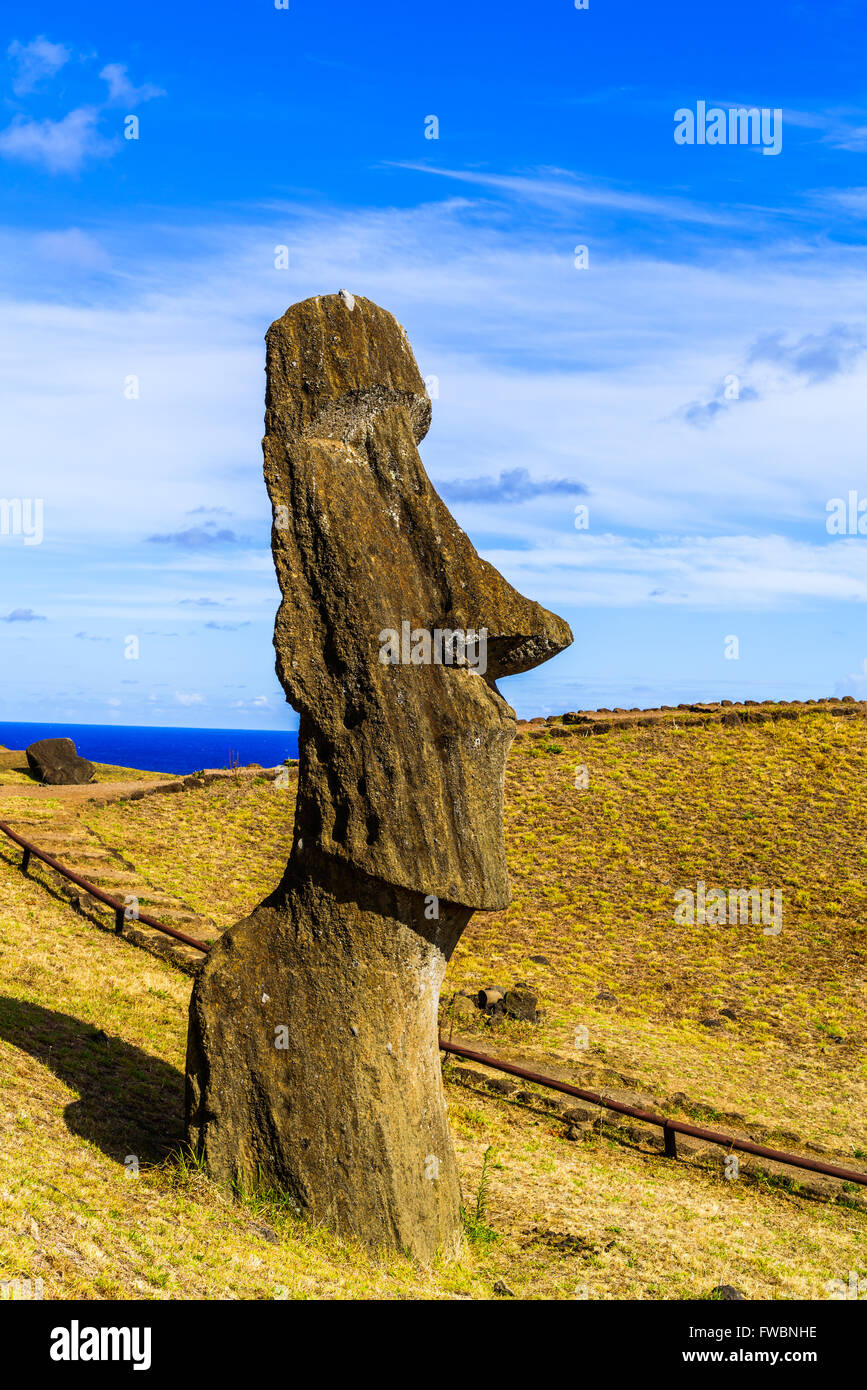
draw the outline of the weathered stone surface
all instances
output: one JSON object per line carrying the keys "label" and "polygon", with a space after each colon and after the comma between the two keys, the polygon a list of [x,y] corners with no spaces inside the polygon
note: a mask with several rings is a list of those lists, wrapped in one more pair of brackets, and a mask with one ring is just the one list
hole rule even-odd
{"label": "weathered stone surface", "polygon": [[[297,831],[326,851],[387,882],[477,908],[498,909],[508,901],[502,826],[502,773],[515,728],[515,714],[493,686],[497,678],[532,668],[568,645],[572,635],[564,622],[518,594],[477,552],[432,488],[416,448],[430,425],[431,406],[404,331],[392,316],[359,296],[352,311],[334,294],[297,304],[268,331],[265,475],[275,512],[274,555],[283,597],[275,632],[278,672],[290,701],[301,713],[299,753],[304,771],[298,793]],[[379,660],[381,631],[400,630],[405,620],[412,630],[488,630],[486,674],[442,665],[385,665]]]}
{"label": "weathered stone surface", "polygon": [[95,768],[91,762],[78,756],[75,744],[70,738],[41,739],[29,746],[25,753],[31,772],[47,785],[81,785],[89,783],[94,778]]}
{"label": "weathered stone surface", "polygon": [[538,998],[527,986],[518,984],[513,989],[506,992],[504,1002],[505,1012],[512,1018],[533,1023],[539,1022],[539,1015],[537,1007]]}
{"label": "weathered stone surface", "polygon": [[[284,880],[272,896],[213,945],[191,999],[187,1068],[187,1136],[219,1180],[270,1184],[290,1192],[306,1214],[369,1244],[405,1248],[424,1259],[456,1247],[459,1230],[459,1181],[442,1099],[436,1007],[446,963],[474,909],[500,909],[509,901],[502,826],[503,777],[516,717],[495,686],[496,677],[530,669],[572,641],[567,624],[513,590],[476,552],[432,488],[416,450],[430,423],[430,403],[404,331],[391,315],[365,299],[341,293],[297,304],[268,330],[265,476],[274,509],[272,544],[282,599],[275,630],[278,675],[300,716],[298,793],[292,847]],[[487,664],[382,663],[382,633],[442,629],[487,631]]]}

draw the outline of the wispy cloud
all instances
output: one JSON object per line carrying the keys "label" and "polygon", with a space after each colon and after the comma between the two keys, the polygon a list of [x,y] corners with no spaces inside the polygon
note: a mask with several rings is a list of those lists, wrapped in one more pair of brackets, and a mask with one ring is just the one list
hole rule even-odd
{"label": "wispy cloud", "polygon": [[55,44],[40,35],[24,45],[16,39],[8,46],[7,53],[15,69],[12,85],[13,90],[18,96],[30,93],[42,82],[52,78],[71,58],[71,50],[62,44]]}
{"label": "wispy cloud", "polygon": [[[0,134],[0,156],[42,168],[52,174],[78,174],[87,162],[106,158],[117,152],[122,142],[117,138],[109,138],[99,129],[103,113],[113,106],[133,106],[166,94],[150,82],[137,87],[130,81],[125,64],[111,63],[104,66],[99,75],[109,88],[105,97],[80,105],[58,118],[38,118],[20,111]],[[26,45],[16,41],[7,50],[15,68],[13,91],[18,95],[30,94],[41,82],[55,75],[71,56],[71,51],[40,36]]]}
{"label": "wispy cloud", "polygon": [[115,63],[104,66],[99,75],[109,86],[108,102],[117,105],[133,106],[166,95],[165,91],[151,83],[145,83],[137,88],[129,79],[126,65]]}
{"label": "wispy cloud", "polygon": [[1,620],[8,623],[23,622],[48,621],[43,615],[38,614],[31,609],[18,608],[13,610]]}
{"label": "wispy cloud", "polygon": [[421,162],[399,161],[390,166],[437,176],[490,189],[522,200],[553,206],[582,206],[608,208],[612,211],[679,222],[696,223],[719,226],[736,225],[739,219],[734,215],[679,198],[653,196],[631,191],[624,191],[583,178],[569,171],[554,168],[538,171],[533,176],[514,174],[504,175],[439,167]]}
{"label": "wispy cloud", "polygon": [[448,480],[437,484],[438,489],[444,498],[464,502],[494,502],[513,504],[548,495],[573,495],[586,494],[588,490],[582,483],[571,479],[533,479],[526,468],[518,468],[501,472],[499,477],[479,477],[471,479]]}
{"label": "wispy cloud", "polygon": [[725,412],[736,407],[739,402],[755,401],[759,399],[759,393],[753,386],[741,384],[737,374],[732,373],[719,384],[713,394],[704,401],[694,400],[684,407],[680,413],[685,422],[696,428],[706,428]]}
{"label": "wispy cloud", "polygon": [[148,542],[166,545],[173,545],[192,550],[200,550],[220,546],[241,544],[242,542],[235,532],[227,528],[209,529],[214,523],[206,523],[205,526],[189,528],[185,530],[171,533],[153,534],[146,538]]}
{"label": "wispy cloud", "polygon": [[851,371],[867,348],[867,334],[849,325],[837,323],[821,334],[809,333],[792,342],[783,342],[784,334],[777,332],[761,336],[749,353],[750,362],[769,362],[789,372],[806,377],[810,383],[825,381],[843,372]]}
{"label": "wispy cloud", "polygon": [[36,120],[23,116],[16,117],[10,125],[0,133],[0,154],[25,163],[42,166],[50,173],[77,173],[88,159],[108,157],[113,151],[116,143],[100,135],[98,128],[99,113],[94,107],[79,107],[56,122],[50,119]]}
{"label": "wispy cloud", "polygon": [[820,132],[822,142],[836,149],[859,153],[867,151],[867,110],[857,107],[830,108],[825,111],[807,111],[788,108],[784,109],[784,123]]}

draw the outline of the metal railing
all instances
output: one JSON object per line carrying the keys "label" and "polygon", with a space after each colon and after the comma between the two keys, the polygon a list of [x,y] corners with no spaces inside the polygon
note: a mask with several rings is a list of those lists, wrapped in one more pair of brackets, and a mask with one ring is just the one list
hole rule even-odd
{"label": "metal railing", "polygon": [[[594,1091],[583,1089],[488,1055],[471,1050],[440,1037],[439,1046],[442,1051],[601,1107],[630,1117],[663,1130],[665,1156],[677,1159],[676,1135],[680,1134],[783,1164],[815,1172],[853,1183],[867,1185],[867,1172],[845,1168],[818,1160],[777,1150],[664,1116],[614,1100]],[[98,900],[115,911],[116,932],[122,934],[126,916],[126,905],[62,864],[12,829],[7,823],[0,821],[0,831],[23,849],[21,868],[27,874],[31,856],[36,858]],[[204,953],[210,951],[210,945],[167,926],[148,914],[138,913],[134,919]]]}
{"label": "metal railing", "polygon": [[27,874],[31,857],[39,860],[99,901],[113,909],[115,916],[115,931],[122,935],[124,925],[127,920],[140,922],[170,936],[191,947],[206,952],[210,949],[208,944],[169,927],[150,915],[136,911],[134,917],[127,917],[127,905],[65,866],[12,829],[6,822],[0,821],[0,831],[23,849],[21,871]]}

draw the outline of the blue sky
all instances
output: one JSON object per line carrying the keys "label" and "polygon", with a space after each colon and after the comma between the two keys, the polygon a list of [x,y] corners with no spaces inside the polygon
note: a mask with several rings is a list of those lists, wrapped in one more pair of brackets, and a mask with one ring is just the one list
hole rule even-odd
{"label": "blue sky", "polygon": [[[278,596],[269,550],[270,515],[261,474],[264,329],[295,300],[344,287],[388,307],[406,327],[433,394],[434,424],[421,449],[427,470],[478,547],[519,589],[569,618],[576,643],[552,663],[501,685],[520,715],[709,698],[791,698],[867,692],[867,535],[829,535],[827,502],[867,494],[863,436],[867,370],[865,17],[857,4],[665,7],[609,0],[458,4],[272,3],[126,6],[6,3],[0,33],[0,432],[0,498],[43,501],[40,544],[8,523],[0,541],[0,719],[265,728],[296,725],[273,671],[271,637]],[[700,103],[782,110],[782,150],[769,158],[758,145],[677,145],[674,113]],[[123,138],[129,115],[139,118],[138,140]],[[588,507],[587,528],[575,529],[575,505]]]}

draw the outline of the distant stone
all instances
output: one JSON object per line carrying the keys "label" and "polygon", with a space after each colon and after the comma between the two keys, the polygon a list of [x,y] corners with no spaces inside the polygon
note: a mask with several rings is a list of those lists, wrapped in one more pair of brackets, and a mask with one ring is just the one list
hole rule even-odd
{"label": "distant stone", "polygon": [[448,1016],[458,1021],[471,1021],[476,1017],[478,1009],[475,999],[460,992],[454,999],[453,1004],[449,1006]]}
{"label": "distant stone", "polygon": [[487,1089],[496,1094],[507,1096],[511,1095],[516,1089],[516,1084],[507,1077],[494,1077],[486,1079],[485,1084]]}
{"label": "distant stone", "polygon": [[539,1021],[539,1016],[537,1006],[537,996],[527,989],[519,987],[506,992],[504,1003],[505,1011],[509,1016],[517,1020],[535,1023]]}
{"label": "distant stone", "polygon": [[579,1125],[592,1122],[596,1117],[595,1113],[589,1110],[578,1107],[571,1107],[563,1110],[563,1119],[574,1125]]}
{"label": "distant stone", "polygon": [[537,964],[550,965],[551,963],[549,959],[542,955],[534,955],[528,958],[530,961]]}
{"label": "distant stone", "polygon": [[608,1003],[617,1003],[617,996],[606,987],[599,991],[599,992],[595,998],[595,1002]]}
{"label": "distant stone", "polygon": [[733,709],[723,714],[721,718],[721,723],[726,726],[731,727],[739,726],[741,723],[741,717]]}
{"label": "distant stone", "polygon": [[733,1020],[737,1020],[737,1014],[732,1008],[724,1008],[719,1011],[721,1016]]}
{"label": "distant stone", "polygon": [[501,1296],[508,1297],[515,1297],[514,1293],[505,1283],[502,1279],[498,1279],[493,1286],[494,1292]]}
{"label": "distant stone", "polygon": [[272,1244],[280,1244],[280,1238],[278,1234],[269,1227],[265,1225],[256,1225],[252,1227],[253,1233],[257,1235],[262,1239]]}
{"label": "distant stone", "polygon": [[718,1017],[708,1016],[700,1020],[702,1026],[710,1028],[720,1028],[724,1026],[722,1018]]}
{"label": "distant stone", "polygon": [[712,1290],[711,1297],[724,1301],[748,1301],[746,1295],[740,1290],[734,1286],[725,1284],[717,1286]]}
{"label": "distant stone", "polygon": [[96,769],[91,762],[78,756],[74,742],[68,738],[41,739],[27,748],[26,755],[30,770],[46,785],[82,785],[93,781]]}

